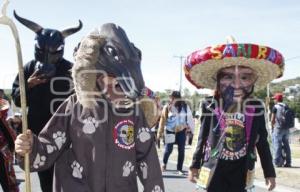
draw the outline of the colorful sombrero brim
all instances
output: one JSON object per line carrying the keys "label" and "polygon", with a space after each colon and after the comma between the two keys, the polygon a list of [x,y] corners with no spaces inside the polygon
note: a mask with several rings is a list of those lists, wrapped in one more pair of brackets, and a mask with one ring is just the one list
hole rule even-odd
{"label": "colorful sombrero brim", "polygon": [[191,54],[187,58],[184,68],[186,78],[194,85],[198,88],[203,88],[216,89],[216,75],[220,69],[237,65],[240,66],[250,67],[257,72],[258,78],[255,84],[255,90],[263,89],[267,84],[273,80],[282,76],[284,69],[284,59],[281,53],[276,50],[269,47],[252,44],[225,44],[212,47],[208,47],[202,50],[196,51]]}

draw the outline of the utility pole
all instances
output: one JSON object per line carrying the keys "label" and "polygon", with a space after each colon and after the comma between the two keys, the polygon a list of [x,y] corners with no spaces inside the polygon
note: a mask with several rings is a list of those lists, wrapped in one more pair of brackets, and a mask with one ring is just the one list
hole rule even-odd
{"label": "utility pole", "polygon": [[[267,95],[265,103],[266,105],[267,120],[266,123],[267,121],[267,125],[269,125],[269,124],[270,120],[269,122],[270,117],[269,119],[270,115],[270,106],[269,108],[270,102],[270,83],[268,83],[267,86]],[[269,128],[272,126],[267,126],[267,128]]]}
{"label": "utility pole", "polygon": [[186,57],[181,55],[179,56],[175,56],[177,55],[173,56],[173,57],[181,59],[180,60],[180,79],[179,88],[179,92],[182,93],[182,77],[183,63],[183,59]]}

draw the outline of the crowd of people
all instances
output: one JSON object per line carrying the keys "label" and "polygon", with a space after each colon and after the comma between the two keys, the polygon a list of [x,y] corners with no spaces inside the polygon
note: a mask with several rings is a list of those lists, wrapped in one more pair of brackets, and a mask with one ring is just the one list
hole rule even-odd
{"label": "crowd of people", "polygon": [[[163,160],[161,166],[161,170],[162,172],[166,171],[168,159],[173,149],[173,145],[177,143],[178,147],[177,170],[179,175],[184,175],[183,169],[183,165],[187,133],[194,131],[194,121],[191,110],[182,97],[180,91],[173,91],[170,95],[170,100],[162,109],[161,115],[157,123],[157,129],[156,142],[163,138],[164,142],[164,147]],[[14,153],[14,142],[15,136],[21,134],[22,128],[21,114],[18,112],[12,113],[9,106],[9,100],[2,89],[0,91],[1,95],[1,130],[0,134],[2,143],[1,146],[1,162],[3,162],[0,178],[1,178],[1,184],[4,191],[18,191],[18,183],[15,176],[13,167]],[[289,145],[289,129],[283,129],[280,123],[283,113],[281,108],[289,106],[283,103],[283,94],[279,93],[276,93],[273,98],[275,102],[272,112],[271,122],[272,126],[272,140],[274,151],[273,162],[276,167],[291,167],[291,151]],[[199,139],[193,162],[190,169],[189,176],[190,180],[194,182],[199,182],[195,179],[199,177],[199,163],[196,159],[200,157],[200,151],[204,151],[201,147],[202,140]],[[208,123],[212,120],[206,120],[207,117],[201,116],[201,130],[200,135],[209,133],[204,133],[205,129],[211,127]],[[201,109],[204,114],[209,113],[208,111],[207,105],[211,105],[210,101],[203,101]],[[221,175],[221,172],[228,170],[229,165],[224,161],[222,166],[227,168],[220,168],[216,174]],[[8,146],[4,156],[3,143]],[[212,186],[224,186],[224,183],[213,184]],[[236,181],[242,175],[237,175],[232,181]],[[49,183],[44,185],[46,187],[50,187]],[[263,121],[263,117],[256,121]],[[240,167],[241,165],[237,163],[236,167]],[[5,172],[5,170],[12,170],[9,172]],[[41,178],[41,187],[43,186]],[[174,135],[169,137],[168,134]],[[37,113],[41,113],[40,109]],[[232,129],[231,133],[235,133]],[[267,135],[262,133],[259,135]],[[52,180],[52,176],[48,179]],[[224,178],[220,179],[224,182]],[[48,191],[52,191],[52,189],[48,189]],[[264,146],[266,143],[262,143]],[[211,124],[215,127],[216,125]]]}
{"label": "crowd of people", "polygon": [[[9,98],[0,89],[0,180],[3,191],[8,192],[20,191],[13,167],[16,157],[23,168],[23,156],[30,152],[30,170],[38,172],[42,192],[63,191],[90,191],[113,192],[118,191],[137,192],[137,174],[146,192],[164,192],[162,172],[167,170],[168,160],[173,150],[173,145],[178,145],[177,173],[184,176],[183,167],[185,156],[185,147],[194,133],[195,123],[191,108],[182,96],[180,91],[174,90],[169,94],[169,100],[162,108],[158,107],[158,118],[153,126],[155,133],[150,128],[146,108],[142,110],[139,101],[145,86],[141,70],[141,51],[128,39],[124,30],[114,24],[106,24],[86,35],[74,50],[74,64],[63,58],[64,38],[79,31],[82,26],[81,21],[78,26],[61,31],[44,28],[29,20],[15,14],[16,19],[21,23],[36,33],[35,58],[24,65],[24,72],[28,114],[11,113]],[[272,110],[271,124],[274,153],[272,157],[268,141],[268,132],[264,104],[253,96],[254,91],[264,88],[270,81],[282,75],[284,64],[283,56],[273,48],[251,44],[239,44],[232,42],[192,53],[186,60],[185,69],[187,79],[198,88],[208,88],[216,91],[201,102],[200,130],[196,147],[188,173],[188,179],[201,189],[211,192],[242,192],[254,188],[254,175],[255,163],[259,155],[268,190],[273,190],[276,185],[275,167],[292,167],[291,152],[289,144],[289,129],[293,124],[289,117],[293,117],[293,113],[283,101],[283,96],[280,92],[273,96],[275,104]],[[20,85],[18,75],[13,83],[11,97],[14,104],[20,108]],[[164,141],[164,150],[161,164],[158,158],[156,147],[160,140]],[[27,115],[29,131],[22,133],[21,115]]]}

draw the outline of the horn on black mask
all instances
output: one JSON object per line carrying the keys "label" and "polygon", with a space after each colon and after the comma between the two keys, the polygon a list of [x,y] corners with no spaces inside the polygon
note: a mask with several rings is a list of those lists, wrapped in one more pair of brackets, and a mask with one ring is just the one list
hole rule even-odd
{"label": "horn on black mask", "polygon": [[62,34],[64,38],[65,38],[77,32],[82,28],[82,23],[80,19],[79,21],[79,25],[76,27],[68,28],[61,31]]}
{"label": "horn on black mask", "polygon": [[43,27],[42,27],[36,23],[21,17],[17,15],[16,11],[14,9],[14,15],[17,20],[24,25],[36,33],[37,33],[43,29]]}

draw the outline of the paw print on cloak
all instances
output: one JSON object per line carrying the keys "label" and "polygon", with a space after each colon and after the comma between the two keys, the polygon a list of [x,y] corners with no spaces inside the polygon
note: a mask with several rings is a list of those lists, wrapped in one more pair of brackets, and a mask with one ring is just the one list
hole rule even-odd
{"label": "paw print on cloak", "polygon": [[137,138],[140,139],[141,142],[143,143],[147,141],[151,138],[150,129],[148,128],[140,128],[138,132],[138,134]]}
{"label": "paw print on cloak", "polygon": [[72,173],[73,177],[80,179],[82,179],[82,177],[83,167],[76,161],[74,161],[71,166],[72,170],[73,169]]}
{"label": "paw print on cloak", "polygon": [[131,165],[133,164],[129,161],[126,161],[126,162],[123,167],[123,177],[127,177],[131,174],[130,173],[134,171],[134,165]]}
{"label": "paw print on cloak", "polygon": [[55,146],[50,145],[46,145],[47,153],[50,154],[57,150],[57,147]]}
{"label": "paw print on cloak", "polygon": [[148,173],[148,166],[146,162],[141,162],[140,165],[140,171],[141,169],[143,179],[147,179]]}
{"label": "paw print on cloak", "polygon": [[86,134],[92,134],[96,131],[96,127],[97,127],[99,123],[96,119],[92,117],[89,117],[83,120],[84,125],[83,128],[83,132]]}
{"label": "paw print on cloak", "polygon": [[155,185],[154,190],[153,188],[152,192],[163,192],[163,191],[159,185]]}
{"label": "paw print on cloak", "polygon": [[58,131],[55,133],[53,133],[53,138],[59,150],[60,148],[61,150],[62,145],[66,142],[66,139],[65,132]]}
{"label": "paw print on cloak", "polygon": [[36,157],[33,163],[33,167],[36,169],[37,169],[45,165],[46,157],[45,156],[41,156],[38,152],[36,156]]}

